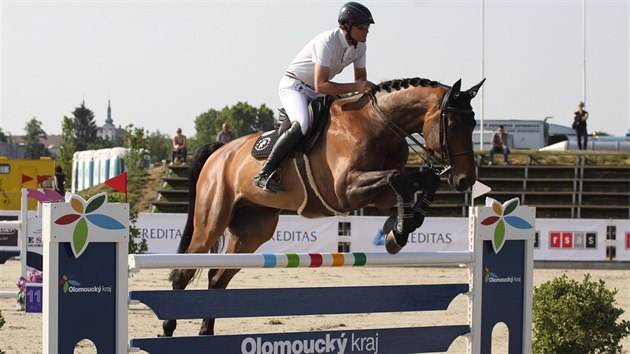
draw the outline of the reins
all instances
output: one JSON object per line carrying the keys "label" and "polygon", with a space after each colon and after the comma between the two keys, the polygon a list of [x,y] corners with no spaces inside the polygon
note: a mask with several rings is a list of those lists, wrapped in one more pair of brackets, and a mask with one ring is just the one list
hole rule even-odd
{"label": "reins", "polygon": [[[448,151],[448,141],[446,131],[447,112],[456,112],[467,113],[467,111],[448,106],[448,98],[450,90],[445,93],[441,103],[440,122],[440,132],[441,156],[437,156],[435,150],[417,140],[413,135],[409,134],[397,124],[386,116],[379,106],[374,92],[367,93],[371,100],[373,108],[379,118],[398,136],[405,141],[409,148],[423,160],[429,169],[433,170],[437,175],[442,175],[454,167],[450,161],[452,157],[468,154],[472,154],[473,150],[464,151],[452,154]],[[414,148],[411,144],[407,143],[406,137],[408,138],[429,154],[429,159],[426,158]],[[435,162],[443,165],[442,169],[437,168],[431,163],[430,158]],[[421,131],[419,134],[424,137]]]}

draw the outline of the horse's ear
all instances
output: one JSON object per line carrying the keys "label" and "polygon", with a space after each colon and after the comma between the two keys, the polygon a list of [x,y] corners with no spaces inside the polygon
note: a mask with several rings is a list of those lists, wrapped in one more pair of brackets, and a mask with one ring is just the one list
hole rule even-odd
{"label": "horse's ear", "polygon": [[452,87],[451,91],[452,93],[456,93],[461,92],[461,79],[459,79]]}
{"label": "horse's ear", "polygon": [[468,91],[471,99],[475,97],[477,94],[481,86],[482,86],[486,79],[484,78],[481,82],[469,89]]}

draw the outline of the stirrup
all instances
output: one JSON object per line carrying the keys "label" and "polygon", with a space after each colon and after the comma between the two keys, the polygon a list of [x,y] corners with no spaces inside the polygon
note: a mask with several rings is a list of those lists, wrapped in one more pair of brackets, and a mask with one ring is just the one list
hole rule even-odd
{"label": "stirrup", "polygon": [[284,187],[276,181],[275,182],[274,175],[279,171],[276,170],[269,174],[262,172],[255,176],[253,181],[254,185],[266,191],[274,193],[281,192],[285,191]]}

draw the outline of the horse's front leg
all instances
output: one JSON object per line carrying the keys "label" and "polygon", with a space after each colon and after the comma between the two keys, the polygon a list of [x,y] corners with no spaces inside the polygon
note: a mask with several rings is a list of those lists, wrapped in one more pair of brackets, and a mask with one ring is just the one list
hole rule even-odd
{"label": "horse's front leg", "polygon": [[[422,189],[422,192],[412,209],[414,222],[413,226],[414,230],[420,227],[423,223],[426,215],[431,205],[440,182],[440,177],[434,172],[430,170],[420,171],[408,173],[404,175],[412,194]],[[398,204],[399,208],[398,215],[389,217],[386,221],[383,228],[384,233],[388,236],[386,246],[389,253],[396,253],[406,244],[408,235],[412,230],[404,229],[401,233],[400,222],[400,207],[401,203],[400,200]],[[403,195],[409,191],[403,188]],[[403,222],[403,226],[411,227],[409,222],[406,226]],[[404,211],[402,215],[404,216],[409,211]],[[403,211],[405,205],[403,203]],[[396,183],[403,183],[404,181]]]}
{"label": "horse's front leg", "polygon": [[413,207],[413,213],[416,224],[416,228],[420,227],[423,223],[426,215],[435,197],[435,194],[439,186],[440,180],[440,176],[431,170],[424,170],[405,174],[410,183],[410,185],[414,193],[422,188],[422,192]]}
{"label": "horse's front leg", "polygon": [[390,176],[389,180],[389,184],[396,193],[396,199],[397,213],[395,218],[395,222],[386,236],[385,245],[387,252],[391,254],[396,254],[405,246],[408,240],[408,235],[417,228],[413,206],[413,195],[410,186],[409,180],[401,173],[395,173]]}
{"label": "horse's front leg", "polygon": [[344,186],[339,185],[337,190],[345,190],[344,198],[340,198],[341,206],[347,210],[355,209],[373,202],[379,206],[390,206],[394,201],[391,197],[391,192],[393,189],[396,199],[397,211],[397,215],[391,218],[392,222],[389,228],[390,231],[386,239],[386,248],[391,255],[399,252],[406,243],[409,233],[416,229],[416,224],[414,219],[413,204],[413,196],[409,182],[405,176],[397,170],[389,170],[385,171],[354,171],[348,175],[348,184]]}

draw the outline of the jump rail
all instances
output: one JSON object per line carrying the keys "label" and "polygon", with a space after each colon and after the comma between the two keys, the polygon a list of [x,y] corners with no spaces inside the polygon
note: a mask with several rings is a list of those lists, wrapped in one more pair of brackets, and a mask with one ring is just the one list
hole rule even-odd
{"label": "jump rail", "polygon": [[[317,353],[417,353],[445,351],[458,336],[466,336],[469,353],[480,354],[491,353],[493,327],[502,321],[509,329],[508,354],[531,353],[531,313],[535,208],[519,207],[517,198],[502,204],[493,200],[487,201],[488,206],[471,208],[470,252],[404,253],[394,256],[377,253],[289,254],[200,255],[127,255],[128,205],[97,203],[99,195],[87,200],[45,204],[43,222],[44,256],[49,274],[44,280],[44,351],[54,353],[72,352],[78,341],[90,338],[99,352],[120,353],[141,349],[153,354],[208,351],[221,354],[244,353],[303,353],[307,345]],[[341,287],[327,288],[128,291],[128,273],[144,268],[230,268],[453,265],[468,265],[470,284]],[[467,294],[469,301],[468,324],[443,326],[303,332],[128,339],[128,303],[137,301],[147,305],[162,319],[241,317],[438,310],[446,308],[457,294]],[[92,223],[78,225],[83,217]],[[183,302],[196,305],[182,308]],[[358,340],[362,348],[354,347]]]}
{"label": "jump rail", "polygon": [[129,255],[128,262],[130,272],[137,272],[143,269],[176,269],[217,268],[231,269],[252,268],[302,268],[325,267],[381,267],[466,265],[474,262],[474,254],[470,252],[418,252],[400,253],[396,255],[390,255],[386,253],[369,252],[363,253],[357,252],[355,253],[291,253],[287,254],[275,253],[245,254],[167,254]]}

